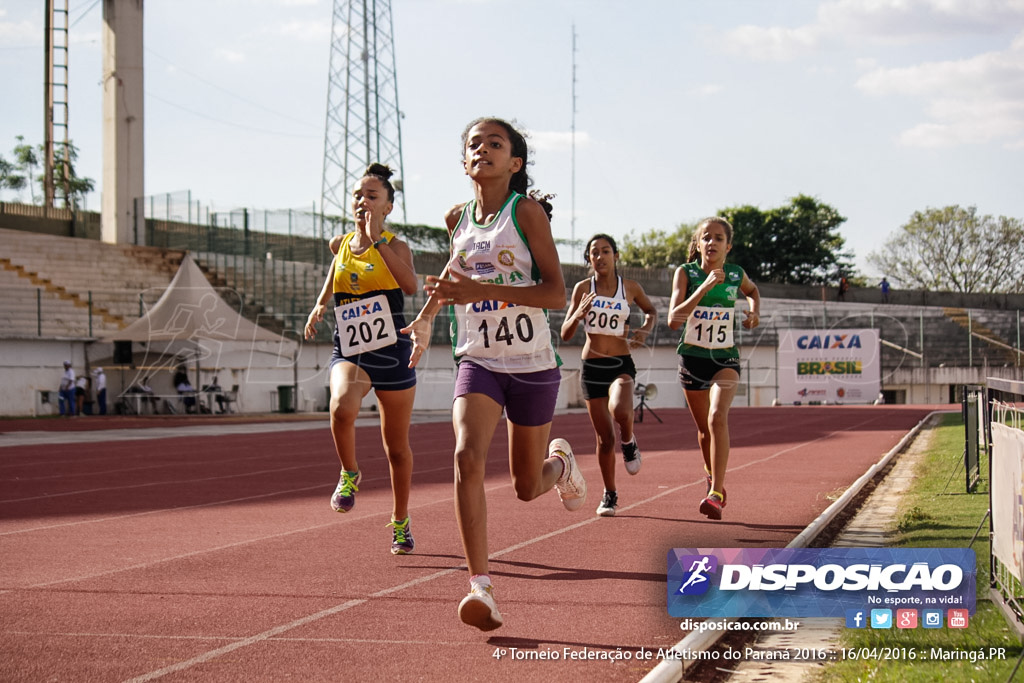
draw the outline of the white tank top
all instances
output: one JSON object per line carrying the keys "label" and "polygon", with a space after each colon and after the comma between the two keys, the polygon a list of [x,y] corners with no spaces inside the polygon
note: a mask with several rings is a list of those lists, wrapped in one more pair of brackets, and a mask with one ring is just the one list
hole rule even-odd
{"label": "white tank top", "polygon": [[[451,330],[454,356],[458,361],[469,360],[495,372],[524,373],[556,368],[559,363],[552,344],[550,327],[545,309],[491,300],[453,306],[454,322]],[[451,237],[452,253],[451,270],[478,281],[511,286],[532,286],[539,282],[539,273],[526,240],[515,220],[515,206],[524,195],[512,193],[496,217],[488,225],[478,225],[474,219],[475,201],[466,204]]]}
{"label": "white tank top", "polygon": [[[615,293],[612,297],[598,296],[593,301],[590,309],[584,319],[584,329],[587,334],[599,334],[620,337],[624,335],[625,329],[630,313],[630,308],[625,295],[623,282],[621,276],[617,276],[617,288]],[[590,290],[593,294],[596,290],[596,278],[590,277]]]}

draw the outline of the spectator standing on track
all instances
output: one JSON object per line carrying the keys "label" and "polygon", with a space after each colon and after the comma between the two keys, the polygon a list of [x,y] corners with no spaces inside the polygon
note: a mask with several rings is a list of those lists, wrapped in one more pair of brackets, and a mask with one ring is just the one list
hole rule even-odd
{"label": "spectator standing on track", "polygon": [[93,370],[95,394],[98,412],[99,415],[107,415],[107,391],[106,376],[102,367],[98,367]]}
{"label": "spectator standing on track", "polygon": [[75,394],[76,410],[78,415],[82,415],[86,414],[85,405],[92,402],[87,400],[90,387],[90,378],[84,373],[78,376],[75,382]]}
{"label": "spectator standing on track", "polygon": [[59,384],[59,410],[61,416],[75,417],[76,395],[76,375],[73,369],[70,361],[66,360],[63,364],[64,371]]}
{"label": "spectator standing on track", "polygon": [[[582,352],[581,384],[589,415],[597,437],[597,450],[604,486],[602,501],[596,511],[599,516],[615,516],[618,500],[615,476],[615,433],[618,426],[625,469],[631,475],[637,474],[641,467],[641,455],[633,430],[633,389],[636,371],[630,350],[641,347],[657,321],[657,311],[638,282],[624,279],[617,274],[616,264],[620,256],[614,238],[599,233],[589,240],[583,254],[594,275],[575,284],[568,313],[561,328],[561,338],[566,342],[572,339],[580,323],[584,324],[586,339]],[[645,315],[643,325],[629,335],[630,307],[635,303]]]}
{"label": "spectator standing on track", "polygon": [[675,271],[668,321],[671,330],[685,325],[678,349],[680,356],[679,376],[683,385],[686,401],[697,428],[698,441],[704,461],[708,490],[698,510],[710,519],[720,520],[726,501],[725,480],[729,455],[728,413],[740,379],[739,353],[734,340],[735,302],[741,293],[750,305],[742,325],[749,330],[759,325],[760,299],[758,289],[741,267],[724,262],[732,246],[733,229],[728,221],[720,217],[710,217],[701,222],[693,234],[688,262]]}
{"label": "spectator standing on track", "polygon": [[355,230],[332,242],[333,266],[305,325],[305,338],[312,338],[325,312],[329,297],[334,296],[337,324],[329,370],[331,394],[331,430],[342,469],[340,479],[330,502],[333,510],[344,513],[352,509],[362,476],[356,456],[355,425],[362,399],[374,388],[380,413],[382,438],[390,469],[393,498],[391,553],[404,555],[414,550],[408,507],[412,479],[413,455],[408,436],[415,395],[416,375],[410,364],[412,344],[405,332],[404,296],[414,294],[418,286],[412,253],[406,243],[384,228],[384,219],[392,210],[396,191],[389,180],[393,172],[385,164],[372,164],[352,191],[352,211],[356,221]]}
{"label": "spectator standing on track", "polygon": [[838,286],[837,301],[845,301],[845,297],[847,292],[849,288],[849,283],[847,277],[844,275],[840,277]]}
{"label": "spectator standing on track", "polygon": [[883,277],[880,283],[881,293],[881,299],[883,304],[889,304],[889,296],[891,287],[887,277]]}
{"label": "spectator standing on track", "polygon": [[456,514],[470,575],[470,592],[458,605],[460,620],[487,632],[504,623],[494,600],[488,566],[487,511],[484,483],[487,454],[503,410],[507,416],[509,470],[517,497],[527,502],[555,488],[567,510],[577,510],[585,500],[586,486],[567,441],[557,438],[548,443],[560,379],[559,360],[553,348],[547,310],[565,306],[565,286],[551,230],[549,197],[529,192],[528,148],[524,137],[507,121],[486,117],[469,123],[462,135],[463,168],[474,186],[474,199],[448,210],[445,221],[451,236],[452,259],[439,277],[429,276],[424,290],[431,296],[408,330],[414,343],[413,367],[429,345],[433,319],[444,302],[456,318],[451,330],[457,367],[452,418],[456,436],[455,481]]}

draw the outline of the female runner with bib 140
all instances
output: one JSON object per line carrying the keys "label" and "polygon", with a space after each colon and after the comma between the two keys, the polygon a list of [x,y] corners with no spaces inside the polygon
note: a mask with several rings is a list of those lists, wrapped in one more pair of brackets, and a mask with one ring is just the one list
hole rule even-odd
{"label": "female runner with bib 140", "polygon": [[[619,255],[614,238],[604,234],[597,234],[588,241],[584,254],[594,276],[575,284],[569,310],[561,329],[562,340],[567,342],[574,336],[581,321],[584,325],[586,337],[582,353],[581,383],[589,415],[597,437],[597,450],[604,486],[602,501],[597,509],[598,516],[614,516],[619,505],[615,474],[615,427],[618,426],[625,469],[631,475],[637,474],[641,466],[641,455],[633,430],[633,385],[637,372],[630,351],[641,346],[656,323],[657,311],[638,282],[621,278],[615,270]],[[643,325],[629,335],[630,307],[635,303],[645,315]]]}
{"label": "female runner with bib 140", "polygon": [[412,361],[414,366],[429,344],[432,321],[443,302],[452,306],[455,320],[452,330],[454,355],[457,362],[453,410],[455,437],[455,492],[456,514],[471,579],[469,593],[458,606],[461,621],[488,632],[504,623],[494,600],[488,566],[487,513],[484,479],[487,454],[503,410],[507,416],[509,469],[517,497],[527,502],[556,487],[565,508],[576,511],[584,502],[587,488],[566,440],[557,438],[548,443],[560,379],[559,360],[554,350],[546,310],[565,306],[565,286],[551,230],[546,196],[526,195],[530,180],[527,174],[528,148],[525,139],[511,124],[499,119],[474,120],[463,132],[463,168],[473,182],[475,199],[451,208],[445,218],[451,237],[452,257],[442,277],[428,277],[425,289],[431,296],[408,330],[415,344]]}
{"label": "female runner with bib 140", "polygon": [[700,513],[711,519],[720,520],[726,503],[725,481],[730,448],[728,413],[740,379],[739,354],[734,339],[735,302],[741,293],[750,305],[741,326],[750,330],[758,325],[760,301],[758,289],[740,266],[724,263],[732,246],[733,228],[725,218],[711,217],[702,221],[695,230],[689,252],[689,261],[675,271],[668,321],[671,330],[686,325],[677,350],[680,355],[679,374],[688,406],[697,428],[698,441],[704,461],[708,490],[699,507]]}
{"label": "female runner with bib 140", "polygon": [[337,323],[334,335],[334,348],[329,367],[331,398],[330,413],[332,435],[342,468],[340,480],[331,499],[331,506],[337,513],[352,510],[362,477],[356,456],[355,423],[363,399],[373,387],[378,402],[384,448],[389,464],[393,497],[391,553],[408,554],[414,549],[408,510],[413,464],[413,456],[408,437],[415,394],[416,374],[409,366],[412,342],[401,330],[405,326],[403,294],[413,294],[419,286],[409,246],[384,227],[384,219],[392,210],[395,191],[389,179],[393,172],[384,164],[371,164],[352,192],[352,210],[355,217],[355,230],[331,241],[331,249],[337,253],[324,285],[304,328],[307,339],[314,335],[316,324],[323,320],[328,299],[333,293]]}

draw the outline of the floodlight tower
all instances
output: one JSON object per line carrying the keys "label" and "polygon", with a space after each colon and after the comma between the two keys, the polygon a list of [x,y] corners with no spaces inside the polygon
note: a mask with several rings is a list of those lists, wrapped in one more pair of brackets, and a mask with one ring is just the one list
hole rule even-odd
{"label": "floodlight tower", "polygon": [[[400,190],[403,176],[400,123],[391,5],[391,0],[334,0],[333,13],[322,183],[321,210],[324,215],[341,217],[343,224],[353,219],[349,206],[349,192],[371,162],[388,164],[396,173],[392,183]],[[405,203],[403,193],[396,201],[395,209],[400,210],[401,221],[405,222]]]}

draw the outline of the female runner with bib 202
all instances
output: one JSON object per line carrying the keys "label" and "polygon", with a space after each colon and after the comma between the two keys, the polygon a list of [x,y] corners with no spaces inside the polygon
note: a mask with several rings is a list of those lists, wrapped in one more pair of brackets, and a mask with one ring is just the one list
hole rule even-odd
{"label": "female runner with bib 202", "polygon": [[528,148],[522,135],[506,121],[488,118],[474,121],[463,131],[463,168],[473,182],[475,199],[452,208],[445,217],[451,237],[451,259],[442,277],[428,277],[425,289],[431,297],[408,329],[414,342],[414,365],[428,346],[432,320],[444,302],[454,309],[453,344],[457,367],[453,408],[455,435],[455,490],[456,514],[470,575],[470,593],[459,603],[458,612],[462,622],[488,632],[504,623],[495,603],[488,567],[487,517],[484,481],[487,453],[503,410],[507,416],[509,468],[517,498],[528,502],[555,487],[566,509],[577,510],[585,500],[586,486],[567,441],[557,438],[548,442],[560,380],[559,361],[554,350],[546,310],[565,306],[565,286],[549,222],[548,198],[528,193]]}
{"label": "female runner with bib 202", "polygon": [[381,164],[372,164],[352,192],[352,210],[355,217],[355,230],[331,241],[331,251],[337,252],[321,293],[305,325],[306,338],[314,336],[316,323],[322,321],[329,297],[333,294],[337,324],[334,335],[334,348],[329,368],[331,395],[331,428],[336,450],[342,466],[341,476],[330,503],[336,512],[347,512],[353,508],[362,476],[356,456],[355,423],[363,397],[373,388],[378,402],[384,448],[388,459],[393,495],[392,529],[392,554],[406,554],[414,551],[408,509],[412,475],[413,457],[408,437],[417,379],[409,364],[412,342],[404,332],[404,294],[414,294],[418,283],[409,246],[384,227],[384,219],[393,208],[394,189],[389,180],[392,170]]}
{"label": "female runner with bib 202", "polygon": [[[580,323],[584,325],[586,338],[582,352],[581,384],[589,415],[596,434],[598,459],[601,469],[604,486],[602,501],[596,511],[599,516],[614,516],[619,505],[615,476],[615,428],[617,424],[626,472],[636,475],[641,468],[641,455],[633,430],[633,387],[637,371],[630,352],[642,345],[657,321],[657,311],[638,282],[622,278],[617,273],[616,265],[619,255],[614,238],[604,234],[597,234],[588,241],[584,255],[594,275],[575,284],[568,313],[561,328],[562,340],[568,342],[575,334]],[[630,334],[628,322],[631,304],[636,304],[645,315],[643,325]]]}
{"label": "female runner with bib 202", "polygon": [[741,293],[750,305],[741,326],[750,330],[758,325],[760,300],[758,289],[741,267],[724,262],[732,246],[733,228],[725,218],[711,217],[701,222],[695,230],[690,248],[689,261],[675,271],[668,323],[672,330],[685,326],[678,350],[680,355],[679,374],[688,407],[697,427],[698,442],[703,456],[708,488],[706,496],[700,503],[699,511],[710,519],[720,520],[726,501],[725,482],[730,449],[728,415],[740,378],[739,354],[734,339],[735,302]]}

